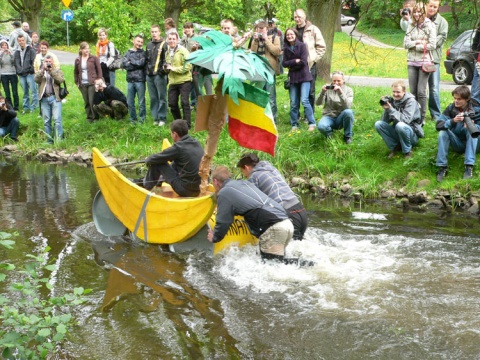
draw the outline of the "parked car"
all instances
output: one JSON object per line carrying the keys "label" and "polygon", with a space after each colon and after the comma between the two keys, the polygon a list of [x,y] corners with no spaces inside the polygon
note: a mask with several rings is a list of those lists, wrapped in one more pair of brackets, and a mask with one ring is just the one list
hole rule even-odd
{"label": "parked car", "polygon": [[475,67],[475,62],[477,54],[472,52],[471,46],[475,30],[467,30],[458,37],[447,50],[444,64],[447,74],[452,74],[452,77],[455,83],[459,85],[470,85],[472,81]]}
{"label": "parked car", "polygon": [[347,25],[349,26],[353,25],[356,21],[356,18],[349,16],[348,16],[341,14],[341,20],[340,18],[341,24],[341,26]]}

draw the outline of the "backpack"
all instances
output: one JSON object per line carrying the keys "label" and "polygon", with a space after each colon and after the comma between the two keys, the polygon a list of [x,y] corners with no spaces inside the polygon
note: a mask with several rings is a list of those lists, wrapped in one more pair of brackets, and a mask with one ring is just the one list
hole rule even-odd
{"label": "backpack", "polygon": [[[108,68],[110,71],[115,71],[119,69],[122,69],[123,56],[121,54],[118,50],[118,49],[114,47],[114,54],[113,56],[114,60],[110,65]],[[107,48],[107,59],[109,56],[109,45]]]}

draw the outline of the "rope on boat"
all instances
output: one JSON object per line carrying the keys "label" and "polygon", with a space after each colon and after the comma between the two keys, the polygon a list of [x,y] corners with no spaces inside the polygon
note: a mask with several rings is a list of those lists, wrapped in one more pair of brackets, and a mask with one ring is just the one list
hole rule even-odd
{"label": "rope on boat", "polygon": [[149,193],[146,197],[136,223],[134,233],[133,231],[134,236],[137,236],[137,233],[141,223],[142,223],[143,220],[144,237],[144,241],[148,243],[148,232],[147,223],[146,212],[146,208],[151,197],[152,193]]}

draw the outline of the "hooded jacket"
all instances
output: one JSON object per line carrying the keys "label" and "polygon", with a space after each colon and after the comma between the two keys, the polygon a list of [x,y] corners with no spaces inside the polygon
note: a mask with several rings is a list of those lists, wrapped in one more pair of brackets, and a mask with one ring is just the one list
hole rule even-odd
{"label": "hooded jacket", "polygon": [[192,81],[192,75],[191,70],[193,65],[185,60],[190,55],[187,49],[180,45],[177,45],[173,52],[173,56],[171,56],[170,47],[167,51],[166,58],[166,63],[171,65],[172,67],[168,74],[169,85],[171,85],[184,83],[188,81]]}
{"label": "hooded jacket", "polygon": [[[147,75],[150,76],[156,75],[158,74],[163,76],[167,74],[163,71],[163,66],[165,63],[165,57],[168,50],[168,46],[166,42],[161,37],[159,41],[151,41],[147,44],[146,49],[146,53]],[[158,56],[161,56],[158,63],[157,72],[155,72],[155,66]]]}
{"label": "hooded jacket", "polygon": [[257,186],[261,191],[281,205],[282,205],[284,209],[288,209],[300,202],[296,194],[290,188],[281,174],[272,164],[267,161],[259,161],[252,170],[248,180]]}
{"label": "hooded jacket", "polygon": [[15,51],[14,56],[15,66],[17,75],[22,76],[26,76],[30,74],[34,74],[34,62],[36,55],[36,51],[30,46],[26,44],[23,61],[23,65],[21,60],[22,52],[20,48]]}
{"label": "hooded jacket", "polygon": [[5,52],[1,50],[1,47],[2,43],[6,43],[8,47],[8,42],[5,40],[0,40],[0,75],[16,75],[16,72],[14,58],[14,53],[9,49]]}
{"label": "hooded jacket", "polygon": [[398,100],[394,100],[391,108],[385,109],[381,120],[382,120],[388,123],[394,122],[395,125],[398,122],[403,122],[407,124],[416,123],[421,124],[420,106],[413,95],[410,93],[405,93],[402,99]]}
{"label": "hooded jacket", "polygon": [[22,34],[24,37],[26,41],[26,45],[31,45],[31,37],[21,28],[16,28],[10,33],[9,40],[9,44],[10,48],[14,53],[19,47],[18,40],[17,40],[19,35]]}

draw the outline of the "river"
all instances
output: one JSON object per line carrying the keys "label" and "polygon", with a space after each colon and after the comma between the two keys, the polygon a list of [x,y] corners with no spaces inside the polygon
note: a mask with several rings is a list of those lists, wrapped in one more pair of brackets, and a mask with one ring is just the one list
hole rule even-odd
{"label": "river", "polygon": [[79,286],[93,289],[86,302],[74,310],[77,323],[64,346],[64,351],[79,359],[397,359],[480,359],[480,231],[478,218],[467,214],[406,209],[393,203],[363,202],[337,198],[316,199],[305,196],[304,201],[309,214],[310,225],[304,241],[292,242],[287,249],[288,254],[314,261],[316,265],[308,268],[262,263],[255,247],[233,248],[213,258],[202,253],[172,254],[164,247],[136,243],[122,237],[104,237],[97,232],[92,221],[91,204],[97,188],[93,170],[75,165],[49,165],[33,162],[13,162],[0,157],[0,231],[17,232],[15,250],[0,249],[1,257],[15,263],[25,261],[25,254],[41,251],[47,246],[51,247],[49,256],[60,267],[54,275],[53,292],[61,293]]}

